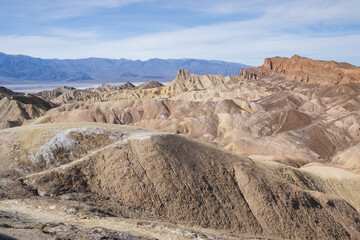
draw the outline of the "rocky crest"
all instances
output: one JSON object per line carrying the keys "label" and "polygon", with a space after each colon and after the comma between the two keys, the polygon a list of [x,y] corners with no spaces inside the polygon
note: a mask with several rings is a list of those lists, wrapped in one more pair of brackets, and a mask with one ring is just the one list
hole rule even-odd
{"label": "rocky crest", "polygon": [[163,86],[163,84],[159,82],[154,80],[150,80],[150,81],[144,83],[136,87],[138,89],[145,89],[158,88]]}
{"label": "rocky crest", "polygon": [[75,90],[75,88],[71,87],[64,86],[57,88],[53,90],[47,90],[38,92],[33,95],[41,97],[48,100],[50,100],[56,98],[65,93],[69,92],[73,90]]}
{"label": "rocky crest", "polygon": [[5,96],[8,96],[6,97],[16,95],[16,93],[12,91],[11,90],[4,87],[0,86],[0,99]]}
{"label": "rocky crest", "polygon": [[28,94],[16,93],[1,86],[0,91],[0,129],[18,126],[22,125],[26,121],[36,118],[40,117],[46,113],[47,111],[56,106],[56,105],[40,97],[36,96],[32,94]]}
{"label": "rocky crest", "polygon": [[291,58],[277,57],[265,59],[263,66],[246,69],[242,69],[239,75],[248,79],[257,79],[265,77],[278,76],[283,77],[287,79],[301,81],[301,82],[322,84],[329,85],[333,85],[341,83],[358,82],[360,81],[360,68],[347,63],[340,63],[332,61],[324,61],[314,60],[296,55]]}
{"label": "rocky crest", "polygon": [[126,84],[118,85],[102,84],[102,85],[96,88],[90,90],[96,91],[105,92],[106,92],[118,90],[127,89],[132,89],[136,87],[131,83],[129,82],[124,83]]}

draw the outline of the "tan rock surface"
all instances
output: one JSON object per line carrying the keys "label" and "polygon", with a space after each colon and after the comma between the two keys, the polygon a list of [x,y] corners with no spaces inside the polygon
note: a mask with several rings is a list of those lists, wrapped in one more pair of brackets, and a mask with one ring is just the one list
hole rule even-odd
{"label": "tan rock surface", "polygon": [[[202,97],[194,99],[183,97],[198,91],[190,91],[169,99],[154,99],[122,100],[99,102],[79,102],[66,104],[51,110],[43,117],[36,119],[34,123],[73,121],[100,122],[131,125],[155,129],[167,132],[183,134],[199,140],[218,143],[230,150],[241,154],[270,156],[277,161],[298,167],[310,162],[331,163],[333,157],[338,153],[357,143],[360,139],[359,118],[360,101],[358,97],[360,92],[360,84],[355,83],[326,87],[312,87],[307,85],[291,90],[277,91],[253,101],[249,101],[250,95],[241,96],[243,88],[248,91],[248,86],[243,86],[236,91],[224,91],[220,99],[207,100],[206,96],[210,95],[208,90],[204,90]],[[337,166],[357,172],[359,171],[358,164],[348,165],[344,160]],[[236,96],[236,92],[238,97],[227,99],[223,96]]]}
{"label": "tan rock surface", "polygon": [[150,81],[144,83],[136,87],[138,89],[147,89],[156,88],[164,86],[163,84],[159,82],[154,80],[150,80]]}
{"label": "tan rock surface", "polygon": [[126,89],[132,89],[136,87],[131,83],[129,82],[124,83],[126,84],[119,85],[103,84],[100,86],[96,88],[90,89],[93,91],[107,92],[110,91]]}
{"label": "tan rock surface", "polygon": [[[65,196],[92,204],[109,202],[114,210],[120,210],[125,206],[138,212],[140,216],[170,220],[182,224],[209,227],[240,236],[296,239],[303,238],[332,239],[359,238],[360,224],[360,215],[354,208],[359,209],[359,194],[358,175],[337,174],[338,169],[334,168],[333,175],[322,175],[321,171],[299,170],[280,164],[246,158],[180,136],[127,127],[106,124],[72,123],[27,126],[1,131],[2,161],[1,177],[11,180],[15,174],[8,174],[17,171],[25,186],[37,191],[44,199]],[[78,141],[90,133],[93,138],[90,142]],[[68,163],[58,160],[65,154],[72,157]],[[43,164],[35,169],[33,163],[44,161],[51,164]],[[86,149],[80,154],[78,148]],[[341,184],[346,187],[333,188]],[[26,137],[31,133],[31,141]],[[12,193],[4,191],[5,196]],[[12,192],[17,192],[16,188],[12,188]],[[54,143],[48,147],[49,142]]]}
{"label": "tan rock surface", "polygon": [[324,61],[314,60],[296,55],[291,58],[283,58],[281,57],[267,58],[262,66],[248,69],[243,69],[239,75],[251,79],[257,79],[274,75],[283,77],[287,79],[295,80],[303,82],[323,84],[328,85],[332,85],[341,83],[358,82],[360,81],[360,68],[347,63],[340,63],[332,61]]}
{"label": "tan rock surface", "polygon": [[22,125],[25,121],[42,116],[50,109],[55,106],[55,105],[43,99],[38,97],[31,94],[25,94],[14,93],[9,90],[4,90],[0,95],[0,129],[12,127]]}
{"label": "tan rock surface", "polygon": [[75,90],[75,88],[71,87],[64,86],[51,90],[46,90],[35,93],[33,95],[41,97],[47,100],[50,100],[56,98],[65,93],[69,92],[73,90]]}

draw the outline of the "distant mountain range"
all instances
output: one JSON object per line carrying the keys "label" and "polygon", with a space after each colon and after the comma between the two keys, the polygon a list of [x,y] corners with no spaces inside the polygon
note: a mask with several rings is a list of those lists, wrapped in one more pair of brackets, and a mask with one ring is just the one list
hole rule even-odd
{"label": "distant mountain range", "polygon": [[146,81],[152,80],[163,81],[169,81],[175,79],[178,69],[181,67],[195,74],[203,75],[207,74],[230,75],[237,75],[241,69],[250,66],[244,64],[220,61],[192,59],[151,59],[146,61],[121,59],[91,58],[70,60],[72,59],[61,60],[57,59],[44,59],[21,55],[11,55],[0,53],[0,85],[7,84],[47,83],[52,82],[105,82]]}

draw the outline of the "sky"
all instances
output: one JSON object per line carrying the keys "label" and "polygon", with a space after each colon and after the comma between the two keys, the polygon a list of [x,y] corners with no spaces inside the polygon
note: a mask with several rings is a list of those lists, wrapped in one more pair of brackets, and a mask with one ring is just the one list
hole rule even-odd
{"label": "sky", "polygon": [[22,54],[36,57],[68,59],[94,57],[100,57],[117,59],[121,58],[146,60],[152,58],[192,58],[229,61],[253,65],[261,65],[266,57],[280,56],[289,57],[295,54],[316,59],[342,61],[360,66],[360,0],[354,0],[227,0],[75,0],[0,0],[0,51],[9,54]]}

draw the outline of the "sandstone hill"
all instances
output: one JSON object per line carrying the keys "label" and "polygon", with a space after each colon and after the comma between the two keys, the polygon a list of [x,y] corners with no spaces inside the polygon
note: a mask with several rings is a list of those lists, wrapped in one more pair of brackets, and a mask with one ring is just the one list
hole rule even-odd
{"label": "sandstone hill", "polygon": [[294,79],[303,82],[315,83],[328,85],[332,85],[341,83],[358,82],[360,81],[360,68],[347,63],[340,63],[332,61],[324,61],[314,60],[296,55],[289,59],[280,57],[269,58],[265,59],[263,66],[247,69],[243,69],[240,73],[241,76],[252,79],[256,79],[275,75],[283,77],[287,79]]}
{"label": "sandstone hill", "polygon": [[18,126],[22,125],[25,121],[42,116],[44,114],[50,109],[56,106],[56,105],[34,95],[30,94],[15,93],[8,89],[1,87],[0,90],[0,129]]}
{"label": "sandstone hill", "polygon": [[146,89],[155,88],[162,87],[163,85],[163,84],[159,82],[154,80],[149,80],[151,81],[148,81],[136,87],[138,89]]}
{"label": "sandstone hill", "polygon": [[242,94],[241,98],[251,99],[255,99],[261,96],[268,95],[266,88],[263,83],[253,82],[239,81],[239,77],[233,76],[207,75],[201,76],[191,73],[184,69],[179,69],[177,76],[172,82],[164,86],[148,88],[137,87],[133,89],[124,89],[120,91],[112,90],[104,92],[100,92],[95,89],[74,90],[60,96],[51,100],[54,102],[60,104],[76,102],[97,102],[112,101],[128,99],[159,99],[163,98],[195,100],[220,99],[239,98],[239,94]]}
{"label": "sandstone hill", "polygon": [[118,85],[102,84],[102,85],[98,87],[93,89],[88,89],[90,90],[104,92],[112,91],[117,90],[128,89],[132,89],[136,87],[131,83],[129,82],[124,83],[126,84]]}
{"label": "sandstone hill", "polygon": [[126,84],[119,85],[103,84],[96,88],[77,89],[72,87],[63,86],[55,89],[53,90],[46,90],[39,92],[33,94],[36,96],[38,96],[50,101],[56,102],[56,99],[63,98],[64,98],[70,101],[71,100],[76,100],[72,97],[83,94],[82,95],[86,94],[103,92],[116,91],[126,89],[132,89],[136,87],[131,83],[129,82],[124,83]]}
{"label": "sandstone hill", "polygon": [[[3,167],[0,171],[0,209],[13,223],[11,230],[18,226],[26,232],[43,229],[58,237],[70,236],[73,228],[84,236],[94,237],[95,227],[103,235],[129,234],[135,238],[180,239],[359,239],[360,187],[360,115],[360,80],[357,67],[343,63],[321,61],[295,56],[290,58],[267,58],[263,66],[242,70],[237,76],[197,75],[180,68],[174,81],[162,86],[152,81],[136,88],[129,83],[122,86],[105,85],[91,89],[68,89],[61,93],[50,92],[38,96],[19,94],[2,89],[3,115],[0,119],[3,127],[24,126],[0,130],[0,160]],[[13,124],[8,122],[11,116],[20,119]],[[26,111],[30,117],[18,118]],[[20,224],[18,218],[26,223]]]}
{"label": "sandstone hill", "polygon": [[49,100],[56,98],[65,93],[69,92],[73,90],[75,90],[75,88],[71,87],[64,86],[57,88],[53,90],[46,90],[33,94],[36,96],[42,97],[43,98]]}
{"label": "sandstone hill", "polygon": [[280,76],[265,77],[255,80],[248,79],[244,77],[226,77],[209,75],[199,76],[190,73],[180,68],[177,78],[172,82],[162,87],[151,89],[114,91],[103,93],[82,93],[60,101],[68,103],[48,111],[46,115],[33,121],[37,123],[72,121],[100,122],[132,125],[150,128],[172,133],[184,134],[199,140],[216,143],[232,151],[243,154],[265,156],[272,160],[298,167],[314,162],[340,167],[359,173],[360,169],[359,163],[355,158],[339,161],[338,154],[359,143],[360,137],[358,109],[360,109],[360,83],[344,83],[332,86],[305,83],[295,80],[287,80]]}
{"label": "sandstone hill", "polygon": [[[255,238],[304,239],[308,238],[325,239],[354,239],[359,238],[360,227],[359,176],[354,174],[343,174],[341,169],[310,166],[303,170],[299,170],[279,164],[242,157],[220,149],[176,135],[116,125],[81,123],[64,123],[27,126],[0,131],[1,161],[2,195],[7,197],[23,195],[34,195],[31,201],[24,202],[20,200],[16,202],[23,211],[43,202],[40,206],[45,207],[47,202],[55,205],[60,217],[67,201],[81,201],[90,206],[104,206],[97,209],[118,218],[129,216],[152,220],[157,219],[167,220],[186,226],[197,226],[218,230],[230,235]],[[8,206],[14,203],[4,201]]]}

